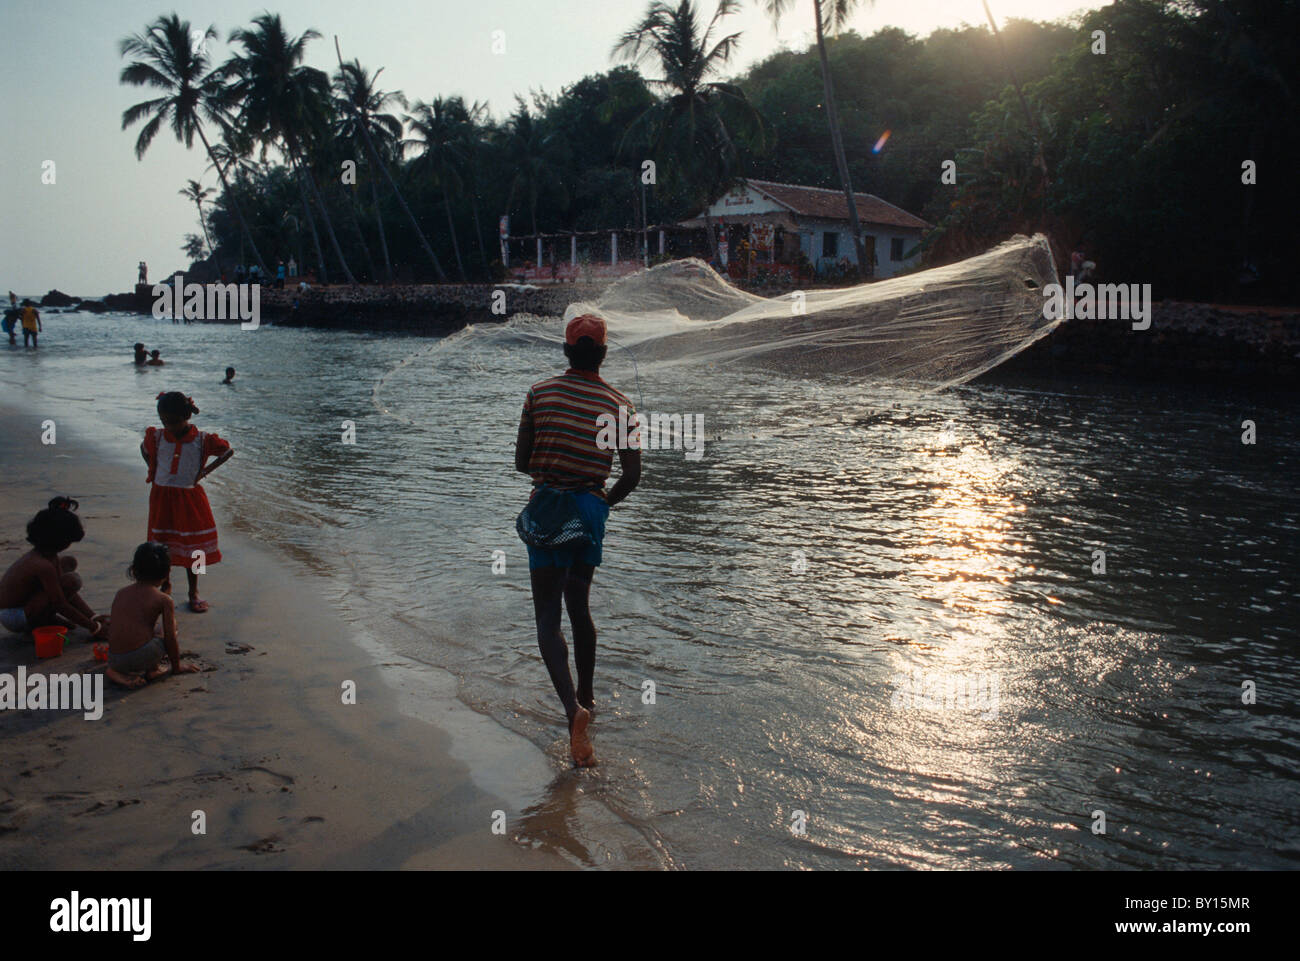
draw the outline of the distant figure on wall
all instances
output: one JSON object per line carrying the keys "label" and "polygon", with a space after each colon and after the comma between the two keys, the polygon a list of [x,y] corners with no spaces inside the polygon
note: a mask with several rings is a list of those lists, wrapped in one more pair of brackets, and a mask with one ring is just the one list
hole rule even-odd
{"label": "distant figure on wall", "polygon": [[286,275],[286,268],[285,264],[282,260],[277,263],[275,289],[283,289]]}
{"label": "distant figure on wall", "polygon": [[147,263],[143,260],[138,263],[138,284],[147,284]]}
{"label": "distant figure on wall", "polygon": [[298,270],[296,260],[291,257],[288,263],[288,276],[291,277],[297,276]]}

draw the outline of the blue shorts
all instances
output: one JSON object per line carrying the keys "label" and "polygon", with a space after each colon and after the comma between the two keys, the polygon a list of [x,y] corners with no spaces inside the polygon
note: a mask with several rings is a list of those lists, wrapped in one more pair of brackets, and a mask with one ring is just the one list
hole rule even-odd
{"label": "blue shorts", "polygon": [[609,510],[607,502],[602,498],[590,492],[582,492],[575,495],[577,508],[594,540],[594,544],[572,549],[548,549],[528,546],[529,569],[534,570],[551,567],[568,568],[580,563],[595,567],[600,565],[602,560],[602,547]]}

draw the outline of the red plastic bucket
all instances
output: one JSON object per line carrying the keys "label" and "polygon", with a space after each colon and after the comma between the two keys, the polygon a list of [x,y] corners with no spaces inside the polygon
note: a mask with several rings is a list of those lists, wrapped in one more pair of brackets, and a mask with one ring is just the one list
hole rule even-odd
{"label": "red plastic bucket", "polygon": [[57,626],[47,626],[34,629],[32,633],[35,639],[35,647],[38,658],[49,658],[61,656],[66,638],[67,627]]}

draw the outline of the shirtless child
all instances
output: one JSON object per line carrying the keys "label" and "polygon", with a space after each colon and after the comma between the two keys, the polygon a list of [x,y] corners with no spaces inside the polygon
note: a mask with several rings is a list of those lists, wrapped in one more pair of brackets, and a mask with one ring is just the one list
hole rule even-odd
{"label": "shirtless child", "polygon": [[0,578],[0,626],[14,633],[24,633],[37,627],[59,624],[80,626],[90,631],[93,637],[99,637],[107,618],[94,612],[79,595],[83,580],[76,574],[77,560],[71,556],[59,557],[60,553],[84,538],[84,527],[72,506],[75,502],[56,497],[49,507],[37,513],[27,527],[27,540],[34,548],[18,559]]}
{"label": "shirtless child", "polygon": [[[116,683],[126,688],[136,688],[170,673],[192,673],[200,671],[197,665],[180,663],[174,605],[171,597],[160,589],[170,572],[170,554],[165,544],[146,542],[137,548],[128,573],[136,582],[120,590],[114,598],[108,633],[109,653],[107,676]],[[162,616],[162,638],[157,637],[157,622]]]}

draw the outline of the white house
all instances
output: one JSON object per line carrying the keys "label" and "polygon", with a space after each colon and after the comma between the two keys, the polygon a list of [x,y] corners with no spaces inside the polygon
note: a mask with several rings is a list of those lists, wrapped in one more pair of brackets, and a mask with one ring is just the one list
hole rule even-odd
{"label": "white house", "polygon": [[[793,185],[743,178],[725,195],[694,218],[682,223],[682,227],[725,229],[726,253],[732,255],[742,240],[749,242],[759,263],[794,264],[801,252],[819,273],[845,261],[856,265],[857,257],[850,227],[848,207],[843,190]],[[931,227],[925,221],[871,194],[854,194],[866,249],[874,254],[874,278],[885,278],[919,263],[918,246],[924,231]]]}

